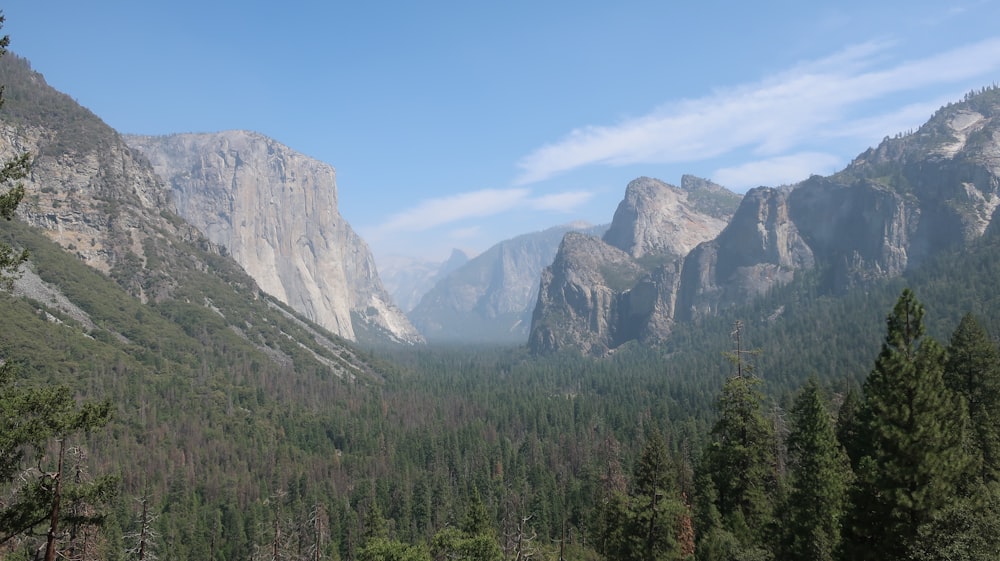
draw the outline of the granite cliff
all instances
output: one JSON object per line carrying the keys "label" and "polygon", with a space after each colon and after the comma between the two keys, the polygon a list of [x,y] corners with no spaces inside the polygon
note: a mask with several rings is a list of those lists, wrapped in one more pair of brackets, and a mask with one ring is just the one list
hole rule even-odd
{"label": "granite cliff", "polygon": [[129,145],[144,154],[170,187],[178,214],[199,229],[210,241],[223,247],[257,282],[261,288],[320,325],[349,340],[394,340],[408,344],[423,340],[382,286],[371,251],[338,212],[335,168],[296,152],[269,137],[246,131],[229,131],[220,133],[159,136],[126,136]]}
{"label": "granite cliff", "polygon": [[[667,337],[674,322],[695,320],[747,302],[773,288],[787,284],[806,270],[814,273],[818,291],[835,294],[897,276],[944,250],[959,248],[980,237],[994,221],[1000,201],[1000,89],[992,88],[968,95],[964,101],[944,107],[915,132],[886,139],[877,147],[864,152],[842,171],[829,177],[815,176],[786,188],[761,187],[748,192],[724,228],[707,238],[704,228],[694,233],[703,237],[696,245],[680,234],[690,232],[694,223],[686,210],[677,211],[678,191],[653,188],[646,178],[631,183],[603,243],[628,254],[635,261],[625,266],[620,255],[590,239],[591,259],[582,261],[574,247],[582,242],[568,236],[551,268],[543,276],[543,287],[535,311],[529,344],[540,353],[568,347],[599,355],[629,340],[655,340]],[[592,274],[602,268],[616,267],[624,272],[616,287]],[[601,293],[600,304],[571,295]],[[635,263],[647,266],[637,273]]]}
{"label": "granite cliff", "polygon": [[650,338],[663,331],[668,331],[674,319],[675,296],[681,260],[696,244],[713,239],[724,227],[740,200],[739,196],[713,183],[691,176],[683,176],[680,188],[646,176],[630,182],[604,238],[575,234],[564,237],[552,264],[541,275],[539,296],[533,312],[528,344],[535,352],[546,352],[570,347],[601,355],[629,340]]}

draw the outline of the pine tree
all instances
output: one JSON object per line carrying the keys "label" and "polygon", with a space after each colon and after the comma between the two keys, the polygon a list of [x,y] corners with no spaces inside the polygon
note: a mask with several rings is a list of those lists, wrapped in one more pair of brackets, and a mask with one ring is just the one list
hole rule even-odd
{"label": "pine tree", "polygon": [[949,389],[963,396],[967,403],[976,447],[982,456],[982,478],[989,481],[1000,481],[1000,350],[970,313],[964,317],[953,334],[948,349],[948,361],[945,369],[944,380]]}
{"label": "pine tree", "polygon": [[678,494],[677,487],[673,482],[674,470],[662,435],[654,428],[649,431],[646,444],[636,465],[630,491],[626,497],[611,505],[615,509],[611,518],[619,527],[612,533],[617,536],[616,544],[606,552],[609,559],[620,560],[642,559],[651,561],[676,559],[680,557],[680,549],[677,540],[681,530],[680,524],[681,516],[685,511]]}
{"label": "pine tree", "polygon": [[944,348],[932,339],[925,337],[923,321],[924,309],[910,290],[905,289],[887,320],[887,333],[875,365],[864,386],[864,402],[859,425],[861,448],[845,545],[848,558],[880,560],[905,558],[920,526],[960,498],[962,484],[970,480],[974,464],[965,446],[968,420],[964,401],[945,386],[943,374],[945,359]]}
{"label": "pine tree", "polygon": [[792,561],[832,561],[840,541],[841,521],[846,509],[847,494],[850,478],[850,465],[845,451],[837,440],[832,419],[824,405],[817,382],[811,378],[797,398],[791,411],[791,429],[787,441],[790,464],[791,491],[784,507],[782,558]]}
{"label": "pine tree", "polygon": [[719,417],[711,432],[712,439],[706,452],[705,468],[709,473],[715,493],[715,506],[724,529],[733,534],[743,547],[767,547],[767,530],[773,518],[774,496],[777,487],[776,460],[776,441],[772,424],[763,416],[763,396],[758,388],[761,380],[746,376],[735,376],[726,381],[718,403]]}

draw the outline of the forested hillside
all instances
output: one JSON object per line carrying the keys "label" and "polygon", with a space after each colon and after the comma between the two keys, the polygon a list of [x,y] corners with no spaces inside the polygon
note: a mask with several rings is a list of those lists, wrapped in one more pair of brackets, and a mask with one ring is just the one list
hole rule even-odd
{"label": "forested hillside", "polygon": [[[1000,245],[991,233],[970,252],[945,256],[908,278],[841,298],[813,298],[808,281],[794,284],[754,306],[682,331],[668,348],[629,346],[603,361],[568,354],[539,359],[518,348],[467,348],[396,351],[368,360],[375,370],[342,379],[304,357],[298,368],[276,369],[266,358],[238,345],[242,338],[216,314],[203,314],[198,307],[142,305],[26,227],[10,222],[8,237],[32,250],[31,267],[79,301],[100,328],[88,331],[47,303],[8,296],[3,298],[5,356],[18,365],[17,386],[68,384],[81,399],[110,400],[114,414],[109,424],[85,439],[89,474],[118,476],[120,482],[99,535],[101,558],[125,558],[141,520],[139,499],[145,497],[157,536],[149,545],[174,559],[247,559],[278,547],[292,559],[320,543],[323,558],[417,558],[443,548],[473,547],[481,533],[508,558],[516,558],[516,547],[531,547],[537,558],[557,558],[560,546],[566,558],[638,558],[613,536],[610,515],[631,521],[644,456],[666,454],[660,478],[672,501],[671,537],[662,559],[684,558],[683,527],[690,522],[700,559],[719,548],[752,550],[767,558],[773,541],[766,522],[750,533],[738,532],[703,508],[708,477],[728,477],[703,465],[717,437],[724,383],[737,371],[724,354],[736,351],[732,322],[741,319],[741,362],[748,370],[762,425],[777,439],[788,435],[794,412],[805,407],[793,399],[808,377],[817,377],[823,410],[831,413],[871,372],[886,330],[885,318],[905,284],[926,303],[928,333],[946,343],[966,312],[973,311],[989,333],[996,333],[997,302],[992,283],[1000,271]],[[773,481],[765,520],[776,520],[780,499],[790,490],[788,446],[775,439]],[[470,516],[478,512],[484,519],[471,526]],[[32,541],[9,542],[6,547],[22,547]]]}

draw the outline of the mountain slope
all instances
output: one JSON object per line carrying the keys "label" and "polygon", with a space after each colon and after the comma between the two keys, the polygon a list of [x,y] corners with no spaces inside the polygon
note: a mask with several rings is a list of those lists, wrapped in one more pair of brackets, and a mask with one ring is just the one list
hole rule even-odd
{"label": "mountain slope", "polygon": [[421,299],[408,315],[428,341],[449,342],[476,342],[523,343],[528,335],[531,313],[538,294],[538,279],[543,268],[552,262],[562,237],[568,232],[579,231],[595,233],[603,232],[607,227],[583,225],[565,225],[527,234],[500,242],[456,269],[439,281]]}
{"label": "mountain slope", "polygon": [[421,338],[382,286],[371,251],[338,212],[335,170],[331,166],[298,153],[263,135],[245,131],[229,131],[209,134],[181,134],[157,137],[126,136],[127,143],[144,154],[171,188],[178,213],[214,243],[222,246],[254,277],[262,289],[324,327],[350,340],[356,340],[369,333],[377,340],[382,333],[391,340],[407,343],[421,342]]}
{"label": "mountain slope", "polygon": [[394,255],[380,260],[380,271],[384,284],[396,303],[407,313],[411,312],[419,303],[422,297],[433,288],[435,284],[443,278],[469,261],[469,257],[463,250],[453,249],[448,259],[443,262],[428,261],[410,257]]}

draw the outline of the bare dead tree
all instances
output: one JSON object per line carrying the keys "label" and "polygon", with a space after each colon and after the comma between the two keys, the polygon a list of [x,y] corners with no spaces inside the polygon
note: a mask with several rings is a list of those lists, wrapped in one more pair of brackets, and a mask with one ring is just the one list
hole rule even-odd
{"label": "bare dead tree", "polygon": [[138,561],[156,561],[158,557],[156,551],[158,546],[157,542],[159,535],[153,526],[157,517],[150,512],[150,502],[147,491],[138,501],[141,506],[139,522],[139,528],[134,532],[125,535],[125,539],[135,544],[126,552]]}

